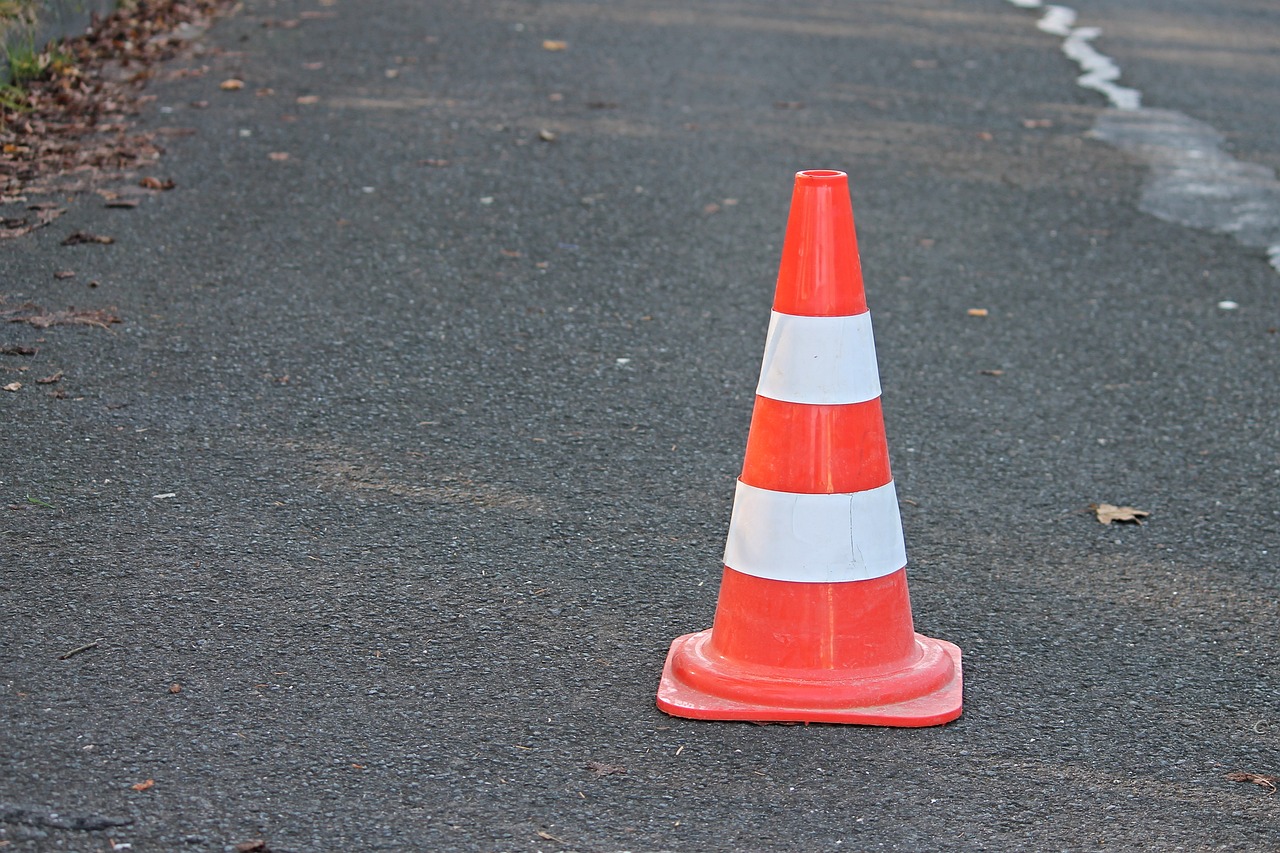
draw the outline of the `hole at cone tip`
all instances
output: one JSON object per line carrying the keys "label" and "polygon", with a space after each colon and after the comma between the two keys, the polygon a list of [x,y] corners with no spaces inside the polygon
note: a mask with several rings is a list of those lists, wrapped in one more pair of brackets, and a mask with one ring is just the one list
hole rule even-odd
{"label": "hole at cone tip", "polygon": [[807,178],[839,178],[846,177],[846,173],[836,170],[806,170],[799,172],[799,176]]}

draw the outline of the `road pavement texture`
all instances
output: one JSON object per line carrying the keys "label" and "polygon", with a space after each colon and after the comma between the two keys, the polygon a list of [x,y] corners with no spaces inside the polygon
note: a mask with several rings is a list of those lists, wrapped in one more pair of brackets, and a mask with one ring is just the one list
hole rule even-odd
{"label": "road pavement texture", "polygon": [[[1262,850],[1280,845],[1280,800],[1265,783],[1280,771],[1276,556],[1280,434],[1275,415],[1280,282],[1259,251],[1138,212],[1145,164],[1088,135],[1106,102],[1073,82],[1079,71],[1027,12],[1001,0],[860,3],[484,2],[248,0],[152,82],[144,128],[175,128],[154,174],[177,185],[121,210],[85,193],[55,223],[3,246],[6,302],[117,313],[110,327],[5,325],[1,360],[4,414],[0,688],[0,843],[17,850],[1094,850]],[[734,483],[741,461],[795,170],[847,169],[876,335],[889,444],[905,529],[916,629],[965,649],[965,714],[952,725],[919,730],[682,721],[655,710],[655,687],[671,639],[711,624]],[[1274,139],[1220,98],[1202,118],[1220,129],[1241,121],[1253,159],[1275,167]],[[1100,524],[1088,507],[1105,502],[1150,512],[1143,525]],[[1131,33],[1111,54],[1141,79]],[[75,232],[112,236],[115,243],[62,245]],[[1148,106],[1159,106],[1159,75],[1140,81]],[[1206,44],[1217,72],[1240,57]],[[1256,27],[1243,13],[1220,21],[1223,32]],[[1197,115],[1188,93],[1168,107]]]}

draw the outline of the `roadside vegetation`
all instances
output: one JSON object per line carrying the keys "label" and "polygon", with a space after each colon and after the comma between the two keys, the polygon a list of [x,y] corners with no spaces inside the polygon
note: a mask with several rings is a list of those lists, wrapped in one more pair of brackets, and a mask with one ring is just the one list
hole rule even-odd
{"label": "roadside vegetation", "polygon": [[[153,139],[132,131],[130,118],[140,107],[142,92],[156,64],[177,54],[193,33],[201,30],[211,17],[232,7],[232,0],[133,0],[122,4],[110,15],[96,20],[88,34],[41,46],[19,38],[6,40],[8,78],[0,87],[0,204],[19,202],[28,194],[51,190],[50,181],[62,180],[61,190],[90,186],[95,173],[126,171],[159,155]],[[0,0],[0,26],[29,26],[40,0]]]}

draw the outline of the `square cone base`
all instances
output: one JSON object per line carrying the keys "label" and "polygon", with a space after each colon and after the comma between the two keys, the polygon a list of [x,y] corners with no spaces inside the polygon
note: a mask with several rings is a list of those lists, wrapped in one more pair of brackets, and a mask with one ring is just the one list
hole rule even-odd
{"label": "square cone base", "polygon": [[[754,668],[740,667],[707,651],[711,630],[677,637],[668,653],[657,695],[657,708],[673,716],[696,719],[766,723],[832,723],[900,727],[924,727],[944,724],[960,717],[962,710],[962,681],[961,650],[951,642],[915,635],[922,655],[914,665],[896,672],[863,677],[853,674],[841,677],[826,671],[821,678],[805,678],[803,673],[772,673],[765,676]],[[913,696],[913,684],[924,685],[926,691]],[[841,702],[841,696],[854,699],[846,704]]]}

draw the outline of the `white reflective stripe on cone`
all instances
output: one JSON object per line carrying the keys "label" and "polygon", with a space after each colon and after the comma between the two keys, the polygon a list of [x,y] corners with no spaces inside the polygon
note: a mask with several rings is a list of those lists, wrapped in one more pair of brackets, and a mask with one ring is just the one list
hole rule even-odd
{"label": "white reflective stripe on cone", "polygon": [[864,580],[888,575],[906,566],[905,546],[894,482],[858,493],[806,494],[774,491],[750,486],[738,480],[724,559],[725,566],[756,577],[786,581],[816,583]]}
{"label": "white reflective stripe on cone", "polygon": [[881,391],[869,312],[851,316],[817,317],[792,315],[773,311],[771,317],[757,393],[775,400],[809,404],[843,404],[864,402],[879,397]]}

